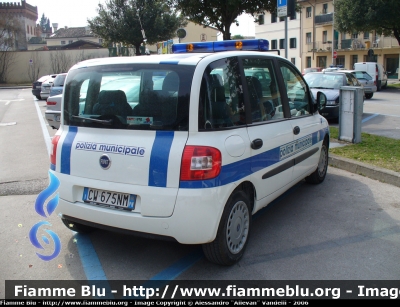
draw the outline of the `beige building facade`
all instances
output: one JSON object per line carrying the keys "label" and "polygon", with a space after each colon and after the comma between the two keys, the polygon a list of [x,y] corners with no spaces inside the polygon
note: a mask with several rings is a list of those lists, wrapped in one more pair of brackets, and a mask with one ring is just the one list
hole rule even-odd
{"label": "beige building facade", "polygon": [[[285,57],[285,19],[277,17],[276,14],[272,14],[268,12],[264,12],[264,14],[260,15],[259,14],[258,23],[255,23],[255,37],[258,39],[265,39],[269,41],[270,49],[279,50],[281,56]],[[300,37],[300,13],[295,13],[293,17],[287,17],[287,57],[298,69],[301,69]]]}
{"label": "beige building facade", "polygon": [[[370,60],[382,64],[388,73],[389,78],[398,79],[400,49],[399,42],[393,37],[378,36],[375,31],[371,32],[351,33],[340,33],[334,30],[334,5],[333,0],[297,0],[298,3],[301,7],[301,19],[300,23],[301,39],[301,50],[302,68],[313,67],[320,67],[324,68],[333,65],[342,65],[347,69],[353,69],[354,63]],[[370,59],[368,52],[374,54]]]}
{"label": "beige building facade", "polygon": [[171,51],[170,49],[173,43],[185,43],[189,42],[212,41],[217,41],[219,36],[223,36],[221,35],[218,29],[211,27],[206,27],[194,23],[189,21],[184,29],[187,35],[183,38],[180,38],[177,36],[168,41],[159,43],[154,45],[147,46],[152,53],[160,53],[158,54],[166,53],[170,53]]}

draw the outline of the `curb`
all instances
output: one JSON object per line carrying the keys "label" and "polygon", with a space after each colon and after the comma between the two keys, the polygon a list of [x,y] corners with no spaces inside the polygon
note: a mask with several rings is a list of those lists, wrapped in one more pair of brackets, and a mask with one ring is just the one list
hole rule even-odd
{"label": "curb", "polygon": [[328,163],[331,166],[341,169],[364,176],[373,179],[399,187],[400,187],[400,173],[374,166],[364,163],[345,158],[329,153]]}
{"label": "curb", "polygon": [[0,86],[0,89],[19,89],[32,88],[32,85],[28,86],[28,85],[24,86]]}

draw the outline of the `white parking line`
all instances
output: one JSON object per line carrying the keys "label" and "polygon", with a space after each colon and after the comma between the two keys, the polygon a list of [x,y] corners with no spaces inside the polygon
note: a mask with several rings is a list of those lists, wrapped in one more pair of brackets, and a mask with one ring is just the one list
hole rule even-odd
{"label": "white parking line", "polygon": [[43,135],[47,149],[47,150],[50,157],[51,151],[51,137],[46,126],[46,124],[43,117],[38,104],[37,101],[38,100],[34,100],[35,105],[38,115],[42,130]]}

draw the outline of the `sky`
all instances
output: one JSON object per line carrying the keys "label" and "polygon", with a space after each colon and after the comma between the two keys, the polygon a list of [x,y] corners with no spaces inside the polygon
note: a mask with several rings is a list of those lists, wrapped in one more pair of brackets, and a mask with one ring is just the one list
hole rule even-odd
{"label": "sky", "polygon": [[[50,24],[57,23],[59,28],[67,26],[68,27],[82,27],[87,25],[87,19],[91,19],[97,16],[97,8],[99,3],[105,4],[105,0],[26,0],[26,3],[38,7],[38,18],[37,23],[39,23],[44,12],[46,18],[50,18]],[[253,17],[246,15],[241,15],[239,19],[240,26],[232,25],[231,28],[231,35],[240,34],[244,36],[254,36],[254,28]]]}

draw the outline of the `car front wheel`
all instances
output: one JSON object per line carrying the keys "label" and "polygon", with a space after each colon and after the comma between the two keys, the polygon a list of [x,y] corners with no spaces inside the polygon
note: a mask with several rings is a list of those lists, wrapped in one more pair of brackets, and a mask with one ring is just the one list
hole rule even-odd
{"label": "car front wheel", "polygon": [[365,94],[366,99],[371,99],[373,97],[373,93],[367,93],[369,94]]}
{"label": "car front wheel", "polygon": [[214,263],[222,265],[232,265],[239,261],[239,260],[243,255],[248,242],[249,234],[251,226],[251,217],[250,202],[246,194],[242,191],[237,191],[232,194],[227,203],[223,212],[217,234],[215,239],[212,243],[203,244],[202,248],[205,255],[208,260]]}
{"label": "car front wheel", "polygon": [[317,168],[316,169],[313,173],[305,178],[306,182],[314,184],[318,184],[324,181],[325,178],[327,173],[328,163],[328,148],[326,142],[323,142],[320,153],[320,156]]}

